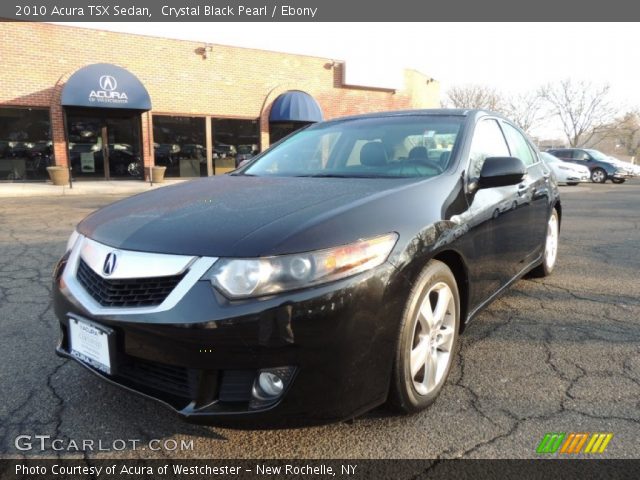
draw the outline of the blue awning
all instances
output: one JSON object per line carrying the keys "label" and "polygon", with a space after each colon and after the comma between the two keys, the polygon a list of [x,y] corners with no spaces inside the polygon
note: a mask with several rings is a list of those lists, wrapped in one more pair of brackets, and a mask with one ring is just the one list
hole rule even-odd
{"label": "blue awning", "polygon": [[272,122],[318,122],[323,120],[323,114],[318,104],[314,98],[305,92],[292,90],[281,94],[274,102],[270,112],[269,120]]}
{"label": "blue awning", "polygon": [[75,72],[66,83],[62,91],[61,104],[65,106],[91,107],[117,109],[131,109],[147,111],[151,109],[151,101],[147,90],[137,77],[130,72],[120,67],[110,64],[93,64],[82,68]]}

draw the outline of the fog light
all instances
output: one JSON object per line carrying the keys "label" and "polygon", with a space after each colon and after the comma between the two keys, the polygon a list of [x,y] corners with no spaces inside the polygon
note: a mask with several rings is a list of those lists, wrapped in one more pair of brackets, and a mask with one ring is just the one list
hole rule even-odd
{"label": "fog light", "polygon": [[281,378],[275,374],[270,372],[262,372],[258,378],[258,387],[256,392],[259,397],[265,397],[269,399],[280,396],[284,388],[284,384]]}
{"label": "fog light", "polygon": [[294,370],[294,367],[279,367],[275,368],[265,369],[259,371],[254,383],[252,390],[252,398],[250,402],[250,408],[261,408],[273,403],[281,398],[292,378]]}

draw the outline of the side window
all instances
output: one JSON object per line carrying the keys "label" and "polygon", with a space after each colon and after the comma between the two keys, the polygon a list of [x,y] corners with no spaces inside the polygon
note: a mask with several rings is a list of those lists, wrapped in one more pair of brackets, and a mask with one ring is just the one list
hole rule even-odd
{"label": "side window", "polygon": [[518,158],[527,166],[533,165],[536,161],[525,137],[515,128],[509,124],[503,123],[504,131],[511,151],[513,156]]}
{"label": "side window", "polygon": [[490,119],[480,121],[476,127],[470,150],[469,178],[478,179],[486,157],[505,156],[511,156],[501,129],[496,120]]}
{"label": "side window", "polygon": [[590,159],[589,155],[585,152],[581,150],[574,150],[573,153],[573,158],[576,160],[583,161],[587,161]]}

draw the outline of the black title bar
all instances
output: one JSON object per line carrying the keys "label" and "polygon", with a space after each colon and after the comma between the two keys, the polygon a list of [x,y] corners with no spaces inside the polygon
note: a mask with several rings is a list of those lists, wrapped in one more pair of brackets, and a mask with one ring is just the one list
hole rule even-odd
{"label": "black title bar", "polygon": [[[573,0],[538,0],[534,1],[494,0],[439,1],[393,0],[386,1],[376,0],[224,0],[220,1],[164,0],[3,0],[0,4],[0,18],[10,20],[60,22],[167,22],[175,21],[220,22],[335,22],[357,22],[374,21],[378,22],[479,21],[628,21],[640,19],[639,4],[626,0],[610,0],[606,2],[577,2]],[[452,35],[456,34],[460,27],[452,27]]]}

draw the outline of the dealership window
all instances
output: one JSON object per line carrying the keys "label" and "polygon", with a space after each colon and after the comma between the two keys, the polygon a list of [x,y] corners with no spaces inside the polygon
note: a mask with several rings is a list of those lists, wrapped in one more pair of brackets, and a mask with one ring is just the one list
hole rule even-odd
{"label": "dealership window", "polygon": [[213,155],[214,173],[218,175],[233,170],[242,162],[249,159],[259,152],[259,125],[258,120],[246,120],[232,119],[212,118],[213,142]]}
{"label": "dealership window", "polygon": [[155,165],[167,167],[165,176],[172,177],[190,177],[207,176],[206,145],[206,122],[204,117],[171,116],[153,115],[153,122],[154,148]]}
{"label": "dealership window", "polygon": [[50,117],[48,109],[17,108],[0,108],[0,180],[45,180],[48,176],[46,167],[52,165],[52,145],[50,131]]}

